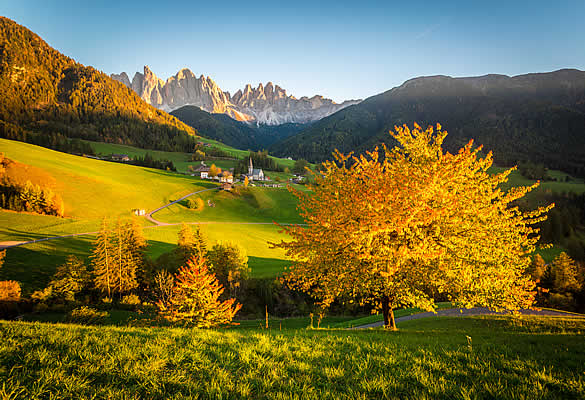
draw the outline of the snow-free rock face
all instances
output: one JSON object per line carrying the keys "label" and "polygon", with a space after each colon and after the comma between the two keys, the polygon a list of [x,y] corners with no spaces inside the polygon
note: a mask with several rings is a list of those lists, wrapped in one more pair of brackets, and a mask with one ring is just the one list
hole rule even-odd
{"label": "snow-free rock face", "polygon": [[118,81],[122,83],[126,86],[130,88],[131,88],[131,83],[128,76],[125,72],[120,73],[122,74],[113,74],[112,73],[111,78]]}
{"label": "snow-free rock face", "polygon": [[195,105],[208,112],[226,114],[237,120],[253,122],[270,125],[277,125],[285,123],[306,123],[321,119],[341,109],[353,104],[359,103],[359,100],[351,100],[338,104],[321,96],[296,98],[288,95],[284,89],[270,82],[264,86],[261,82],[256,89],[249,84],[242,90],[238,90],[233,96],[223,90],[210,78],[202,75],[198,78],[188,69],[184,68],[164,82],[155,75],[146,65],[143,73],[136,73],[131,83],[126,73],[112,74],[111,77],[130,87],[146,102],[166,111],[171,111],[186,105]]}

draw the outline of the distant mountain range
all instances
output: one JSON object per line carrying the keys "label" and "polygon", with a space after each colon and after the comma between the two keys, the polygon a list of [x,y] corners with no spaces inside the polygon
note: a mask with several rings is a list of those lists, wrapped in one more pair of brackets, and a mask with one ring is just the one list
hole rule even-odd
{"label": "distant mountain range", "polygon": [[238,90],[233,96],[228,92],[224,91],[210,78],[202,75],[198,78],[189,69],[183,68],[175,75],[164,81],[157,77],[146,65],[143,73],[136,72],[131,82],[126,73],[112,74],[112,78],[121,82],[133,90],[146,102],[160,109],[170,112],[186,105],[196,106],[210,113],[219,113],[228,115],[236,120],[268,125],[279,125],[287,123],[307,123],[315,121],[332,114],[350,105],[359,103],[360,100],[349,100],[339,104],[317,95],[310,98],[306,97],[297,98],[287,94],[285,90],[269,81],[265,86],[261,82],[255,89],[249,84],[242,90]]}
{"label": "distant mountain range", "polygon": [[485,146],[485,150],[493,150],[496,161],[503,165],[512,165],[524,160],[541,163],[550,168],[560,169],[585,177],[585,72],[572,69],[565,69],[553,72],[530,74],[511,77],[500,75],[488,75],[479,77],[455,78],[444,76],[434,76],[411,79],[400,86],[339,111],[313,124],[298,134],[274,144],[269,150],[276,155],[303,158],[314,162],[332,158],[331,153],[336,149],[346,153],[351,151],[362,152],[384,142],[393,146],[394,142],[388,133],[396,125],[418,123],[423,126],[440,122],[449,133],[445,143],[449,151],[455,151],[471,139]]}

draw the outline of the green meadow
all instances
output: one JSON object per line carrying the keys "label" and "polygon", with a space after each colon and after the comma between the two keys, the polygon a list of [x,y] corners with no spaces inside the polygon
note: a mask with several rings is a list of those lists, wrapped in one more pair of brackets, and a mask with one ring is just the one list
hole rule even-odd
{"label": "green meadow", "polygon": [[[134,207],[152,210],[191,192],[215,186],[218,184],[175,173],[97,160],[57,152],[25,143],[0,139],[0,148],[8,158],[43,169],[55,179],[55,191],[63,196],[66,207],[66,218],[5,211],[0,211],[0,242],[37,240],[49,237],[97,231],[104,216],[113,221],[119,218],[131,218]],[[295,209],[296,200],[285,188],[278,189],[251,187],[240,195],[221,191],[204,192],[200,196],[207,202],[204,210],[199,212],[186,208],[186,200],[154,214],[158,220],[173,223],[187,222],[194,223],[203,222],[201,228],[209,247],[218,242],[232,242],[241,246],[248,256],[252,277],[270,277],[279,275],[289,264],[282,250],[270,249],[267,242],[287,239],[272,222],[302,223]],[[93,234],[40,242],[8,249],[5,266],[0,271],[0,279],[13,279],[21,282],[25,294],[43,287],[70,253],[87,260],[91,252]],[[154,258],[173,249],[180,226],[153,227],[146,219],[141,218],[149,244],[149,255]],[[103,144],[116,153],[125,150],[117,145]],[[209,199],[216,207],[206,206]]]}
{"label": "green meadow", "polygon": [[[188,165],[196,165],[200,162],[191,161],[191,153],[169,152],[143,149],[131,146],[109,143],[85,141],[91,145],[95,153],[102,156],[107,156],[111,154],[125,154],[130,157],[143,156],[149,153],[155,159],[164,159],[172,161],[179,172],[188,172]],[[245,158],[249,153],[249,151],[236,149],[219,142],[205,138],[199,138],[202,142],[207,143],[229,154],[234,158]],[[234,160],[213,159],[205,162],[209,165],[214,164],[223,169],[228,169],[234,167],[237,162]],[[279,158],[270,156],[281,166],[292,168],[294,165],[294,160]],[[276,175],[271,172],[270,175]]]}
{"label": "green meadow", "polygon": [[431,318],[399,323],[399,331],[324,329],[291,329],[275,325],[267,329],[204,330],[173,328],[90,327],[74,325],[0,321],[0,397],[11,399],[72,398],[147,399],[184,399],[203,398],[242,399],[454,399],[576,399],[585,397],[585,320],[544,317],[486,317],[464,318]]}

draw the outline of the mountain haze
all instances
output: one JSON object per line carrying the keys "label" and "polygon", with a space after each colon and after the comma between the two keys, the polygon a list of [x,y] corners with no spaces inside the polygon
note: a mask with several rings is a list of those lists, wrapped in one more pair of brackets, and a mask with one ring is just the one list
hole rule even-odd
{"label": "mountain haze", "polygon": [[331,154],[336,148],[343,152],[356,151],[361,152],[383,142],[393,145],[393,140],[388,133],[395,125],[418,123],[423,126],[440,122],[449,133],[445,144],[450,151],[454,151],[473,138],[477,144],[483,144],[486,150],[493,150],[496,161],[505,165],[515,164],[519,161],[528,160],[585,176],[585,71],[566,69],[548,73],[529,74],[512,77],[501,75],[488,75],[479,77],[457,78],[438,76],[414,78],[395,88],[340,111],[317,122],[298,134],[273,145],[271,149],[275,154],[317,161],[331,158]]}
{"label": "mountain haze", "polygon": [[293,96],[287,95],[287,91],[269,81],[265,86],[261,83],[255,88],[248,84],[243,90],[238,90],[232,97],[228,91],[224,91],[210,78],[202,75],[198,78],[187,68],[182,69],[175,75],[164,81],[157,77],[146,65],[142,74],[137,72],[130,83],[127,73],[114,74],[110,76],[131,88],[146,102],[160,109],[167,111],[172,111],[186,105],[197,106],[210,113],[216,113],[225,114],[239,121],[253,122],[257,124],[274,125],[289,123],[308,123],[318,120],[352,104],[356,104],[360,100],[351,100],[338,104],[321,96],[305,97],[298,99]]}

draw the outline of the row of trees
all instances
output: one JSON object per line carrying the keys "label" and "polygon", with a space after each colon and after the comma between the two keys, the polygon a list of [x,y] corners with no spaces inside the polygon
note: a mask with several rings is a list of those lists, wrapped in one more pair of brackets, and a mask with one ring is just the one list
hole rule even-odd
{"label": "row of trees", "polygon": [[146,255],[147,243],[143,235],[141,225],[135,219],[124,224],[119,220],[111,226],[105,219],[95,240],[89,268],[77,257],[72,255],[60,266],[46,288],[33,293],[32,298],[41,304],[78,302],[83,294],[86,299],[92,298],[99,303],[105,301],[109,303],[115,299],[123,304],[139,304],[141,300],[155,302],[161,317],[173,322],[182,322],[193,326],[206,327],[229,323],[242,306],[235,299],[242,281],[246,279],[248,274],[247,259],[235,245],[217,243],[207,252],[205,241],[199,229],[192,230],[189,226],[183,225],[179,233],[177,247],[170,253],[156,261],[149,260]]}
{"label": "row of trees", "polygon": [[144,156],[136,156],[132,159],[131,163],[134,165],[170,171],[176,171],[176,167],[175,167],[173,162],[169,160],[165,159],[154,159],[151,154],[147,152]]}

